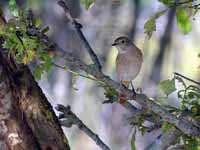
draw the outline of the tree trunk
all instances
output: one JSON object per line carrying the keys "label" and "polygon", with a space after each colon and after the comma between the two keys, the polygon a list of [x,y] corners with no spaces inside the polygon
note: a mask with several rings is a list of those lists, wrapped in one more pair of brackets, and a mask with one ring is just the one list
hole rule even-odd
{"label": "tree trunk", "polygon": [[[12,56],[8,52],[8,50],[2,48],[3,38],[0,38],[0,103],[1,107],[0,112],[0,142],[6,149],[11,150],[35,150],[39,149],[50,150],[66,150],[70,149],[68,143],[68,141],[63,132],[60,125],[59,121],[56,116],[54,112],[52,107],[45,96],[35,80],[27,66],[21,65],[16,63]],[[1,25],[6,23],[0,22]],[[5,19],[0,18],[1,21]]]}

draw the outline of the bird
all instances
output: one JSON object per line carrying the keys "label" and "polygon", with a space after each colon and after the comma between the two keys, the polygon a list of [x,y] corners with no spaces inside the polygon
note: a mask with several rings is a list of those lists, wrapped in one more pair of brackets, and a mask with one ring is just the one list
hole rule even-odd
{"label": "bird", "polygon": [[[116,70],[119,81],[122,85],[128,88],[130,84],[131,83],[134,96],[136,96],[136,93],[132,84],[132,80],[134,80],[138,75],[141,69],[143,61],[143,54],[141,50],[133,43],[129,37],[125,36],[120,36],[115,39],[112,45],[116,47],[118,51],[118,54],[116,58]],[[121,97],[125,97],[126,96],[122,93],[120,93],[121,100],[120,100],[122,104],[125,99]]]}

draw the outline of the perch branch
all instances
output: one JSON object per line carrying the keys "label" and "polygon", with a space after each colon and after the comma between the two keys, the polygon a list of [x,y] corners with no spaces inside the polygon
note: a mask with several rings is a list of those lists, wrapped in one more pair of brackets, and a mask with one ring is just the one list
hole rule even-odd
{"label": "perch branch", "polygon": [[[51,43],[53,49],[55,49],[54,54],[55,56],[60,57],[66,60],[67,65],[71,66],[71,68],[75,69],[79,69],[90,75],[94,77],[99,81],[103,82],[104,83],[108,86],[113,88],[125,94],[129,100],[133,99],[133,92],[130,90],[124,87],[119,83],[113,80],[108,76],[104,75],[99,69],[90,65],[87,65],[81,60],[76,56],[75,56],[71,53],[65,51],[55,43],[50,40],[45,34],[35,29],[36,30],[32,29],[27,31],[30,35],[33,34],[47,44]],[[150,110],[159,115],[164,120],[174,125],[184,133],[190,135],[194,137],[200,137],[200,128],[196,126],[190,122],[184,119],[180,118],[179,118],[175,115],[168,112],[165,108],[161,106],[151,99],[149,98],[144,94],[137,94],[136,97],[135,101],[139,103],[142,107],[148,110]]]}
{"label": "perch branch", "polygon": [[96,134],[83,123],[71,110],[70,106],[64,107],[66,106],[61,105],[57,105],[56,110],[62,113],[59,117],[61,125],[69,128],[70,127],[73,125],[77,125],[80,130],[81,130],[91,138],[102,150],[110,150],[110,148],[101,140],[97,134]]}

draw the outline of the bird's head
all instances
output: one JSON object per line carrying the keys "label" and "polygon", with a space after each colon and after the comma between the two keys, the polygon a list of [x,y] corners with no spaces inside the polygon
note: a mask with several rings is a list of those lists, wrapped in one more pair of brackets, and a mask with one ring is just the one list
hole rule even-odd
{"label": "bird's head", "polygon": [[121,36],[117,38],[116,38],[113,43],[112,46],[116,46],[117,50],[118,48],[119,53],[123,53],[127,51],[125,50],[128,50],[130,45],[130,48],[132,44],[133,45],[132,41],[127,37],[125,36]]}

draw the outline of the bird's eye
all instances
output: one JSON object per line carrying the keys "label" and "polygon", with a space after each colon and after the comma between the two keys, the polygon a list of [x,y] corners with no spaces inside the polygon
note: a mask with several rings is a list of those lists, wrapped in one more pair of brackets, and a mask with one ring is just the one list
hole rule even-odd
{"label": "bird's eye", "polygon": [[120,41],[123,43],[125,43],[125,40]]}

